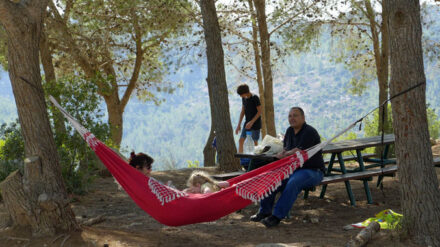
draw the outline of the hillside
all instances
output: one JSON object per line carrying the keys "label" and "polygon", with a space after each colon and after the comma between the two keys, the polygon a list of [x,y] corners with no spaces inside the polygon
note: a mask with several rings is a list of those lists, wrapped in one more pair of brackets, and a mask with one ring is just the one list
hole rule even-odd
{"label": "hillside", "polygon": [[[206,65],[204,60],[196,64],[182,69],[174,76],[166,79],[170,81],[182,82],[184,88],[177,88],[173,94],[159,93],[159,97],[166,100],[159,107],[150,102],[141,102],[133,96],[126,109],[124,116],[123,152],[127,154],[133,149],[137,152],[145,152],[151,154],[156,160],[154,169],[158,170],[187,167],[187,161],[204,161],[202,152],[210,129],[210,117],[208,93],[205,79],[206,75]],[[320,46],[310,52],[289,55],[285,60],[286,62],[274,65],[274,94],[276,125],[278,133],[283,133],[288,126],[287,119],[288,109],[292,106],[297,105],[304,108],[307,122],[316,127],[324,138],[328,138],[378,105],[377,81],[369,82],[369,89],[361,97],[348,94],[346,89],[353,74],[341,64],[335,64],[331,62],[331,44],[329,35],[324,32],[319,42]],[[440,101],[436,98],[440,93],[440,65],[439,60],[432,60],[425,58],[425,70],[427,81],[427,101],[434,110],[440,116]],[[0,72],[0,124],[13,121],[17,116],[11,88],[7,73]],[[241,80],[234,68],[227,68],[227,80],[230,91],[229,97],[231,117],[231,126],[235,129],[241,107],[241,100],[235,92],[236,85],[244,82],[249,84],[253,92],[258,93],[256,82]],[[440,24],[435,23],[425,34],[440,41],[439,34]],[[353,130],[357,135],[362,136],[364,131]]]}

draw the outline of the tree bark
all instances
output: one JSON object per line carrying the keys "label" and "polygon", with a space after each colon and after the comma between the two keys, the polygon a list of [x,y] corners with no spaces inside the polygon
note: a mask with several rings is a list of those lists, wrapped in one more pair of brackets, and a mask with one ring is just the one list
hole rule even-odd
{"label": "tree bark", "polygon": [[108,117],[108,122],[110,126],[110,127],[111,141],[112,139],[114,145],[119,149],[122,140],[123,130],[123,116],[124,108],[122,107],[121,106],[119,98],[118,93],[115,89],[111,94],[107,96],[107,95],[103,96],[107,107]]}
{"label": "tree bark", "polygon": [[213,142],[215,136],[214,131],[212,126],[207,141],[203,150],[204,158],[204,167],[212,167],[216,165],[215,158],[215,150],[212,146],[212,142]]}
{"label": "tree bark", "polygon": [[388,23],[389,27],[390,55],[391,69],[390,94],[394,95],[420,83],[424,84],[409,92],[392,100],[393,126],[396,139],[395,144],[397,161],[399,165],[399,179],[401,183],[401,204],[404,217],[403,222],[403,229],[416,243],[426,246],[440,246],[440,205],[437,200],[440,196],[439,185],[433,165],[432,153],[429,141],[426,107],[426,80],[424,72],[423,55],[421,40],[422,30],[420,16],[420,6],[419,1],[403,0],[388,0],[385,5],[389,11]]}
{"label": "tree bark", "polygon": [[[52,57],[53,57],[51,48],[43,28],[41,33],[40,46],[40,57],[42,66],[44,71],[45,79],[46,83],[52,88],[56,89],[56,76]],[[63,140],[67,135],[67,131],[64,122],[64,117],[58,109],[54,109],[53,113],[54,117],[55,136],[59,137],[58,140]],[[52,90],[52,96],[60,103],[60,97],[56,90]],[[60,143],[57,144],[60,145]]]}
{"label": "tree bark", "polygon": [[[381,104],[388,99],[389,89],[389,31],[387,19],[388,19],[388,10],[386,6],[384,1],[382,1],[382,20],[386,21],[382,21],[381,30],[381,46],[380,61],[379,66],[377,72],[378,76],[379,92],[379,104]],[[391,133],[391,121],[389,117],[387,103],[383,109],[385,111],[383,114],[380,108],[379,113],[379,131],[383,130],[382,129],[382,118],[383,120],[383,129],[385,133]]]}
{"label": "tree bark", "polygon": [[[388,23],[383,20],[387,20],[388,12],[384,2],[382,2],[382,22],[380,25],[376,22],[375,17],[376,14],[369,0],[364,1],[368,19],[370,23],[370,27],[373,45],[373,49],[376,67],[376,73],[378,81],[379,94],[378,99],[379,106],[388,99],[388,92],[389,60]],[[391,124],[389,120],[387,104],[385,106],[379,108],[377,133],[381,133],[382,129],[386,133],[391,133]],[[383,148],[377,146],[376,153],[380,156],[383,152]],[[379,32],[376,27],[380,27],[381,38],[379,38]]]}
{"label": "tree bark", "polygon": [[[29,162],[25,162],[25,171],[23,176],[17,176],[16,194],[12,193],[6,196],[4,200],[15,226],[23,224],[16,219],[21,219],[12,208],[22,196],[27,210],[25,224],[31,226],[34,235],[53,235],[57,229],[67,231],[78,228],[73,212],[68,202],[67,195],[61,173],[58,155],[49,122],[43,89],[42,90],[39,62],[39,47],[44,14],[48,1],[23,1],[15,2],[0,0],[0,21],[5,29],[8,37],[8,57],[9,73],[16,104],[24,142],[26,157],[35,156]],[[7,186],[3,183],[1,188],[7,190]]]}
{"label": "tree bark", "polygon": [[[205,167],[216,166],[215,155],[216,150],[212,147],[212,143],[215,136],[215,128],[216,130],[215,123],[212,117],[211,117],[211,127],[209,135],[203,151],[204,157],[204,165]],[[211,86],[208,82],[208,79],[207,81],[208,89],[210,105],[211,106],[213,105],[213,101],[212,90],[210,87]],[[211,116],[213,116],[214,114],[214,108],[210,106],[210,110]]]}
{"label": "tree bark", "polygon": [[211,104],[212,116],[212,121],[215,122],[215,128],[217,139],[217,152],[219,160],[219,169],[225,171],[233,171],[239,169],[240,167],[238,160],[234,156],[236,149],[230,117],[228,97],[224,63],[224,57],[221,39],[221,35],[214,0],[202,0],[199,2],[203,20],[203,27],[205,36],[208,67],[208,78],[207,76],[208,89],[212,98]]}
{"label": "tree bark", "polygon": [[263,74],[264,80],[264,92],[265,112],[266,122],[267,134],[274,136],[276,136],[276,132],[274,112],[273,95],[273,82],[271,66],[270,55],[270,37],[268,31],[266,20],[265,7],[265,0],[254,0],[254,4],[256,9],[258,25],[260,37],[260,43],[262,59]]}
{"label": "tree bark", "polygon": [[251,13],[252,31],[252,43],[254,54],[255,64],[256,70],[257,82],[259,90],[260,100],[262,110],[261,117],[262,122],[261,120],[262,125],[261,128],[262,134],[262,138],[264,138],[267,132],[266,114],[265,105],[264,88],[262,76],[261,62],[261,58],[259,50],[258,41],[258,28],[256,22],[257,18],[255,12],[252,0],[248,0],[250,12]]}

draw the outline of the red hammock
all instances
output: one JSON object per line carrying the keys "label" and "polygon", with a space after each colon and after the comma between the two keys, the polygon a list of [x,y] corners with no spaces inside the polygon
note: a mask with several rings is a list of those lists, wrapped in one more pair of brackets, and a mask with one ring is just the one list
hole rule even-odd
{"label": "red hammock", "polygon": [[82,126],[51,97],[51,100],[61,111],[94,151],[98,157],[137,205],[160,223],[171,226],[178,226],[202,222],[213,221],[247,206],[251,203],[259,201],[265,197],[281,185],[282,180],[287,178],[312,155],[325,146],[325,142],[307,151],[296,152],[295,154],[229,180],[230,187],[210,194],[191,194],[169,187],[154,179],[146,176],[131,166],[112,150],[100,141],[91,133]]}

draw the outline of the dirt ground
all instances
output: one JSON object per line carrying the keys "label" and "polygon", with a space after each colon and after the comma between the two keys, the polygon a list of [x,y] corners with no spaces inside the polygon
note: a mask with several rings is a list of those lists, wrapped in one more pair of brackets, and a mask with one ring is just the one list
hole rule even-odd
{"label": "dirt ground", "polygon": [[[351,206],[343,183],[332,184],[328,186],[325,199],[319,199],[320,188],[310,194],[308,199],[304,200],[301,193],[291,211],[291,218],[282,221],[278,227],[267,229],[261,223],[249,222],[249,217],[257,211],[258,206],[253,204],[239,211],[226,216],[214,222],[202,223],[178,227],[168,227],[157,222],[137,206],[127,195],[124,191],[120,190],[112,178],[98,178],[92,186],[90,193],[84,196],[72,196],[72,207],[79,222],[102,215],[106,218],[103,222],[87,227],[83,226],[81,231],[44,238],[32,238],[30,232],[25,229],[16,230],[7,228],[0,231],[0,246],[102,246],[238,246],[342,246],[357,234],[360,230],[343,230],[345,225],[362,221],[385,209],[391,209],[397,212],[401,212],[399,183],[397,177],[385,177],[383,190],[376,187],[377,176],[373,181],[369,182],[374,204],[367,204],[362,182],[358,181],[351,182],[357,205]],[[415,246],[407,240],[401,238],[397,232],[382,229],[367,246]],[[178,188],[183,188],[186,180],[193,169],[186,169],[175,171],[153,172],[152,176],[162,181],[172,180],[174,185]],[[5,212],[4,205],[0,203],[0,212]],[[204,168],[212,174],[216,171],[211,168]],[[440,168],[435,170],[440,179]],[[271,245],[267,243],[277,243],[280,245]]]}

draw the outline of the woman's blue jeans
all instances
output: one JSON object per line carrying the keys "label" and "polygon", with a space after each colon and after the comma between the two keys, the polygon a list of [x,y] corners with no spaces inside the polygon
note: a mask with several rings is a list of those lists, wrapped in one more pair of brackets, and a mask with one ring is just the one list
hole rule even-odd
{"label": "woman's blue jeans", "polygon": [[[261,201],[260,206],[259,213],[264,214],[271,214],[275,216],[280,219],[285,218],[292,207],[299,194],[303,189],[315,186],[321,182],[323,178],[323,172],[317,169],[301,169],[296,171],[287,179],[285,179],[280,187],[266,198]],[[279,197],[272,214],[272,210],[277,192],[281,192],[281,196]]]}

